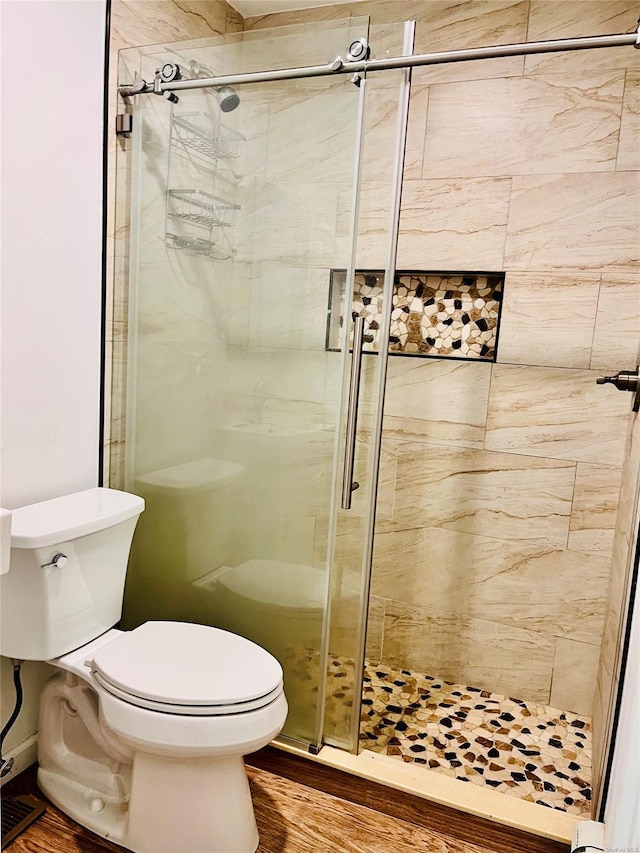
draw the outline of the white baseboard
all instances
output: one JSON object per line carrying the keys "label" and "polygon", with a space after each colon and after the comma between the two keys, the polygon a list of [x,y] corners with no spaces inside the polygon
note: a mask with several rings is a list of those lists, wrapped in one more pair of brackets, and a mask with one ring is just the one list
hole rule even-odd
{"label": "white baseboard", "polygon": [[602,853],[605,849],[605,825],[596,821],[582,821],[574,828],[573,840],[571,851],[577,853]]}
{"label": "white baseboard", "polygon": [[31,735],[9,750],[3,756],[6,760],[13,757],[14,763],[12,769],[4,777],[0,778],[0,787],[22,772],[37,761],[37,733]]}

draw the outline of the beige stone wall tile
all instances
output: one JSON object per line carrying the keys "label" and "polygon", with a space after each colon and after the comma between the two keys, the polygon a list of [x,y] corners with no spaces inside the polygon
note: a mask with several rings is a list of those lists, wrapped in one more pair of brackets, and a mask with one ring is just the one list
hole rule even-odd
{"label": "beige stone wall tile", "polygon": [[591,716],[595,691],[599,653],[599,646],[559,638],[556,642],[550,702],[551,706],[582,715]]}
{"label": "beige stone wall tile", "polygon": [[[361,515],[345,510],[339,510],[337,514],[335,544],[333,558],[333,571],[332,583],[338,595],[351,592],[355,593],[359,588],[362,566],[362,554],[367,532],[367,526],[366,519]],[[323,535],[322,544],[325,553],[322,558],[326,557],[326,531],[322,531]]]}
{"label": "beige stone wall tile", "polygon": [[602,171],[615,169],[624,82],[624,71],[564,76],[544,76],[480,80],[431,86],[425,145],[425,177],[466,177]]}
{"label": "beige stone wall tile", "polygon": [[[129,304],[128,291],[114,302],[111,323],[111,335],[114,340],[121,340],[126,342],[128,333],[128,320]],[[114,246],[113,264],[114,274],[120,281],[128,281],[129,273],[129,241],[115,238],[113,242]]]}
{"label": "beige stone wall tile", "polygon": [[607,741],[610,735],[612,721],[610,715],[618,686],[620,640],[625,626],[629,577],[633,566],[638,526],[637,496],[640,477],[640,417],[634,414],[630,432],[622,478],[606,606],[606,611],[598,674],[597,690],[594,705],[594,766],[601,769]]}
{"label": "beige stone wall tile", "polygon": [[[528,4],[519,0],[491,0],[487,2],[462,4],[450,1],[440,2],[422,3],[416,18],[416,52],[432,52],[496,44],[514,43],[526,39],[526,25]],[[520,72],[519,57],[509,58],[484,69],[468,67],[467,73],[475,75],[506,76]],[[441,79],[442,74],[450,75],[451,69],[437,69],[433,68],[433,79]],[[481,65],[484,63],[470,63],[467,65]]]}
{"label": "beige stone wall tile", "polygon": [[386,436],[401,439],[407,438],[426,441],[432,444],[482,448],[484,440],[484,425],[476,426],[464,423],[450,423],[445,420],[399,417],[391,415],[385,415],[384,422],[384,432]]}
{"label": "beige stone wall tile", "polygon": [[331,640],[331,652],[341,654],[353,654],[353,646],[355,639],[355,626],[358,618],[359,602],[358,596],[347,591],[333,601],[331,607],[331,620],[330,624]]}
{"label": "beige stone wall tile", "polygon": [[[532,41],[627,33],[634,32],[637,26],[638,10],[634,0],[551,0],[531,0],[527,41]],[[575,71],[632,67],[636,64],[633,46],[618,48],[611,48],[550,54],[540,54],[527,57],[525,61],[525,73],[567,73]]]}
{"label": "beige stone wall tile", "polygon": [[[385,437],[380,447],[380,462],[378,472],[378,483],[376,517],[380,519],[392,519],[395,498],[398,446],[396,441]],[[356,452],[354,474],[354,480],[360,484],[359,488],[353,492],[352,501],[352,511],[365,516],[368,512],[370,481],[369,472],[371,468],[370,456],[373,449],[372,436],[361,429],[356,444]]]}
{"label": "beige stone wall tile", "polygon": [[182,0],[178,3],[173,0],[114,0],[112,11],[112,42],[117,44],[119,49],[132,46],[154,44],[159,41],[168,42],[207,37],[224,34],[226,30],[227,12],[227,4],[218,0]]}
{"label": "beige stone wall tile", "polygon": [[329,268],[334,266],[336,221],[338,198],[338,189],[336,185],[317,183],[267,184],[256,198],[254,212],[242,210],[234,236],[234,247],[237,259],[248,262],[258,257],[266,261],[281,263],[290,266],[296,265]]}
{"label": "beige stone wall tile", "polygon": [[[497,270],[502,268],[511,179],[497,178],[406,181],[404,185],[397,262],[398,269],[424,269],[426,263],[431,270]],[[363,200],[368,214],[366,190]],[[373,232],[366,228],[364,233],[367,237]]]}
{"label": "beige stone wall tile", "polygon": [[629,418],[629,403],[627,396],[612,389],[608,395],[601,386],[596,385],[597,372],[525,366],[494,365],[489,403],[485,449],[615,466],[623,463]]}
{"label": "beige stone wall tile", "polygon": [[[404,24],[406,19],[400,18],[394,21],[379,23],[371,19],[368,28],[368,38],[371,59],[379,59],[402,55],[404,51]],[[393,81],[397,91],[402,75],[402,71],[398,69],[390,74],[372,74],[368,76],[369,83],[376,77],[381,77],[389,82]],[[352,14],[358,15],[358,9],[361,5],[360,1],[357,7],[352,4]]]}
{"label": "beige stone wall tile", "polygon": [[[110,388],[112,383],[113,363],[113,352],[114,346],[112,340],[105,340],[104,365],[104,382],[105,388]],[[112,397],[110,394],[105,394],[104,407],[105,407],[104,418],[105,419],[103,437],[103,445],[107,447],[111,440],[113,427],[111,415]]]}
{"label": "beige stone wall tile", "polygon": [[412,669],[454,682],[460,682],[524,699],[548,704],[554,647],[552,641],[532,632],[481,619],[473,619],[449,615],[430,608],[422,608],[391,601],[387,603],[383,657],[386,665]]}
{"label": "beige stone wall tile", "polygon": [[640,70],[635,69],[626,71],[626,78],[616,168],[621,171],[640,170]]}
{"label": "beige stone wall tile", "polygon": [[[413,654],[435,675],[446,677],[434,664],[450,665],[449,677],[506,692],[548,702],[556,637],[562,637],[563,653],[599,640],[608,563],[605,550],[593,553],[607,541],[611,512],[612,481],[602,463],[620,465],[619,436],[631,395],[591,387],[596,375],[584,380],[584,393],[572,397],[571,371],[548,371],[523,380],[520,373],[509,379],[488,364],[396,358],[390,360],[369,653],[381,650],[387,600],[406,599],[386,614],[388,647],[403,667]],[[547,300],[537,334],[528,336],[540,363],[584,367],[586,328],[592,309],[592,274],[575,272],[612,266],[625,270],[637,244],[637,191],[625,176],[612,185],[610,174],[516,178],[506,265],[503,257],[510,181],[475,172],[468,181],[433,180],[429,157],[422,173],[422,153],[430,87],[450,81],[471,94],[499,89],[520,106],[498,138],[499,112],[490,129],[500,141],[516,139],[520,146],[487,155],[486,146],[468,146],[480,171],[492,163],[509,163],[510,174],[566,159],[565,171],[611,168],[613,102],[619,77],[601,69],[621,69],[635,63],[636,51],[626,48],[526,58],[527,73],[541,79],[460,82],[521,75],[526,60],[517,57],[420,69],[414,71],[399,267],[428,268],[506,269],[523,281],[510,326],[504,324],[500,342],[525,359],[515,342],[526,335],[521,311],[533,322],[537,300],[526,298],[524,277],[546,266],[556,300]],[[535,457],[583,458],[600,463],[596,472],[580,461],[568,540],[577,553],[529,542],[470,535],[463,519],[452,519],[464,529],[401,529],[388,519],[394,511],[397,438],[411,436],[424,441],[482,447],[491,369],[495,370],[487,448]],[[526,28],[529,2],[454,3],[447,0],[379,0],[250,19],[248,28],[341,19],[348,14],[372,14],[374,53],[393,44],[402,28],[383,26],[412,17],[418,19],[418,50],[435,50],[625,30],[636,25],[637,9],[630,1],[532,0],[529,35]],[[238,17],[221,3],[114,2],[115,34],[119,46],[208,36],[239,29]],[[388,246],[389,165],[395,127],[396,85],[371,108],[369,175],[383,180],[365,186],[358,264],[366,268],[384,266]],[[628,316],[616,323],[616,311],[633,293],[631,281],[617,274],[602,284],[591,369],[607,371],[613,354],[623,368],[637,335]],[[330,233],[303,233],[298,221],[308,202],[302,192],[286,216],[288,236],[272,240],[260,232],[268,256],[278,258],[295,244],[297,258],[311,256]],[[362,516],[351,516],[351,526],[339,528],[337,569],[345,589],[357,588],[364,536]],[[627,75],[617,171],[637,167],[635,71]],[[571,341],[565,338],[559,281],[564,267],[585,285],[571,291],[585,298],[574,309]],[[549,478],[548,510],[562,505],[554,537],[566,523],[565,496],[557,487],[572,465],[552,466],[541,458],[539,471]],[[124,384],[124,300],[114,314],[114,380]],[[484,511],[507,523],[506,502],[493,500],[477,510],[467,490],[462,501],[474,531]],[[527,111],[557,117],[558,105],[567,105],[545,137],[525,125]],[[124,419],[115,419],[110,444],[117,467],[122,469]],[[544,480],[538,478],[528,507],[543,505]],[[595,138],[579,131],[586,114],[595,116]],[[326,266],[341,265],[345,255],[338,242],[334,256],[321,259]],[[315,539],[325,545],[325,517],[315,519]],[[571,91],[553,76],[559,70],[578,81]],[[440,161],[451,171],[457,162],[443,146]],[[577,103],[585,107],[576,120],[576,139],[569,134]],[[326,222],[327,207],[311,201],[319,221]],[[246,246],[255,254],[251,225],[247,219]],[[462,478],[495,474],[467,467]],[[109,229],[126,241],[126,221]],[[414,601],[437,610],[413,614]],[[465,151],[466,139],[451,136],[449,142]],[[360,446],[360,464],[369,450],[366,440]],[[452,501],[444,506],[449,518],[457,511]],[[435,133],[438,115],[432,103],[431,122]],[[289,206],[288,189],[276,205]],[[239,310],[251,307],[245,292]],[[254,308],[254,331],[261,324]],[[355,494],[356,509],[365,492]],[[207,410],[209,397],[197,403]]]}
{"label": "beige stone wall tile", "polygon": [[234,8],[227,3],[225,33],[229,33],[242,32],[245,28],[245,24],[244,19],[240,13]]}
{"label": "beige stone wall tile", "polygon": [[[389,251],[389,235],[390,209],[392,201],[390,181],[386,180],[368,181],[361,183],[358,223],[357,224],[356,269],[375,269],[384,270]],[[350,237],[352,198],[352,187],[343,187],[338,198],[336,225],[336,239],[333,267],[344,267],[350,255],[351,242]]]}
{"label": "beige stone wall tile", "polygon": [[[375,0],[350,5],[352,14],[369,14],[372,22],[372,46],[376,44],[376,25],[411,20],[416,20],[415,52],[422,53],[525,41],[527,20],[528,4],[519,0],[490,0],[480,3],[456,3],[449,0]],[[477,62],[466,62],[416,69],[415,82],[424,83],[516,75],[522,74],[523,60],[520,56]]]}
{"label": "beige stone wall tile", "polygon": [[256,264],[252,270],[249,309],[249,344],[254,348],[265,346],[295,350],[324,350],[326,334],[326,311],[329,276],[328,270],[277,263]]}
{"label": "beige stone wall tile", "polygon": [[228,338],[231,345],[247,346],[251,319],[251,293],[252,289],[251,270],[251,265],[239,263],[233,270],[230,280],[230,295],[228,309]]}
{"label": "beige stone wall tile", "polygon": [[[339,21],[351,16],[351,5],[348,1],[342,4],[315,7],[249,17],[245,19],[245,30],[252,30],[284,26],[307,24],[323,21]],[[357,9],[353,14],[358,15]]]}
{"label": "beige stone wall tile", "polygon": [[569,532],[568,549],[578,551],[600,551],[610,555],[612,550],[617,515],[622,472],[621,468],[578,463],[576,467],[576,477]]}
{"label": "beige stone wall tile", "polygon": [[[107,290],[104,310],[105,312],[104,320],[105,326],[105,338],[107,342],[113,341],[114,335],[114,311],[115,307],[113,297],[112,287]],[[113,279],[114,270],[116,266],[115,254],[116,250],[116,241],[113,236],[106,234],[104,240],[104,245],[106,262],[106,274]]]}
{"label": "beige stone wall tile", "polygon": [[540,365],[589,369],[592,343],[601,276],[597,273],[557,273],[541,271],[537,272],[508,272],[505,281],[503,302],[499,330],[497,361],[501,363]]}
{"label": "beige stone wall tile", "polygon": [[367,660],[378,663],[382,660],[382,655],[384,631],[384,622],[386,606],[386,600],[379,597],[371,595],[369,601],[369,605],[367,625],[366,650],[366,656]]}
{"label": "beige stone wall tile", "polygon": [[603,35],[628,31],[630,27],[629,15],[638,11],[631,0],[581,0],[577,3],[572,0],[531,0],[529,19],[528,40],[533,41],[566,38],[574,38],[589,35]]}
{"label": "beige stone wall tile", "polygon": [[593,799],[597,801],[604,780],[605,762],[605,756],[610,742],[611,732],[608,727],[609,719],[609,704],[613,687],[615,683],[610,674],[603,669],[601,652],[592,702],[592,726],[593,734],[592,761]]}
{"label": "beige stone wall tile", "polygon": [[112,440],[105,446],[105,471],[110,471],[109,487],[117,489],[125,489],[125,444],[123,440]]}
{"label": "beige stone wall tile", "polygon": [[430,445],[420,442],[401,442],[398,448],[397,484],[394,505],[394,520],[413,526],[438,527],[502,539],[541,543],[556,549],[566,547],[575,473],[574,463],[477,450]]}
{"label": "beige stone wall tile", "polygon": [[[241,49],[237,52],[238,62],[243,71],[262,71],[272,68],[294,68],[302,66],[326,65],[339,56],[346,58],[346,52],[353,39],[366,37],[368,29],[367,19],[360,17],[350,18],[343,8],[333,12],[336,7],[330,7],[327,16],[313,14],[324,11],[319,8],[278,15],[279,21],[269,22],[269,28],[274,27],[270,33],[263,28],[247,29],[241,40]],[[294,87],[302,85],[326,92],[330,87],[349,88],[357,91],[357,87],[351,83],[348,75],[339,74],[326,76],[292,79],[288,84]],[[401,27],[393,48],[394,55],[401,51]],[[259,88],[263,88],[264,84],[258,84]],[[301,21],[305,17],[310,20]]]}
{"label": "beige stone wall tile", "polygon": [[[404,181],[397,264],[397,269],[416,270],[499,270],[503,268],[505,239],[511,180],[506,178],[452,180],[408,180]],[[364,181],[361,189],[356,266],[363,269],[384,269],[388,255],[391,196],[391,180]],[[348,246],[350,193],[343,190],[339,198],[336,255],[344,258]]]}
{"label": "beige stone wall tile", "polygon": [[484,619],[535,632],[548,638],[564,637],[598,645],[602,634],[610,560],[607,555],[571,552],[528,542],[502,540],[451,530],[384,521],[376,527],[372,584],[372,594],[388,599],[435,609],[462,618]]}
{"label": "beige stone wall tile", "polygon": [[[398,110],[399,80],[394,76],[373,74],[367,82],[364,117],[364,139],[361,169],[361,179],[364,183],[379,181],[384,178],[390,188],[394,168],[398,127]],[[405,178],[420,178],[422,171],[424,133],[428,95],[428,87],[412,86],[405,158]],[[342,137],[342,148],[350,138],[349,131],[357,116],[357,90],[353,87],[340,97],[346,101],[344,108],[348,123],[343,120]],[[353,156],[348,159],[349,178],[353,171]],[[323,134],[317,134],[318,145],[322,151]],[[337,103],[341,103],[335,93],[331,93],[331,98]],[[336,108],[327,102],[327,108],[333,112]],[[327,116],[321,116],[325,122]],[[309,132],[307,128],[307,146]]]}
{"label": "beige stone wall tile", "polygon": [[[377,394],[379,363],[377,357],[371,357],[371,353],[364,353],[361,365],[361,373],[358,418],[358,432],[364,436],[368,434],[374,429],[373,420],[377,402]],[[332,361],[336,362],[336,370],[335,375],[338,381],[340,368],[339,363],[340,356],[334,352],[328,352],[327,357]],[[330,394],[332,398],[338,396],[338,389]],[[350,380],[347,375],[345,381]]]}
{"label": "beige stone wall tile", "polygon": [[592,553],[588,554],[561,550],[548,549],[535,553],[516,564],[503,575],[494,574],[479,592],[471,610],[471,614],[479,616],[493,614],[502,622],[535,631],[546,637],[564,637],[599,645],[602,636],[610,562],[609,554]]}
{"label": "beige stone wall tile", "polygon": [[[215,381],[219,357],[204,340],[194,340],[161,342],[154,340],[139,341],[136,363],[138,378],[144,377],[144,381],[138,381],[136,435],[145,439],[135,442],[136,468],[138,472],[150,472],[175,464],[184,458],[185,448],[194,460],[206,456],[213,432],[220,422],[220,399],[223,392],[221,380]],[[207,376],[208,381],[203,381],[202,376]],[[170,395],[171,405],[166,404]]]}
{"label": "beige stone wall tile", "polygon": [[257,384],[264,383],[261,387],[270,398],[285,401],[307,403],[322,407],[326,401],[325,386],[330,383],[338,384],[340,377],[339,356],[335,353],[328,353],[323,350],[297,350],[291,352],[284,348],[268,347],[249,350],[240,346],[229,348],[228,385],[238,393],[251,395]]}
{"label": "beige stone wall tile", "polygon": [[[354,2],[249,18],[246,22],[247,29],[310,23],[324,21],[336,21],[349,16],[371,16],[370,38],[373,57],[382,58],[393,45],[392,55],[400,54],[399,43],[402,30],[401,23],[407,20],[416,20],[415,52],[430,52],[495,44],[521,42],[526,40],[528,4],[525,0],[488,0],[482,3],[459,3],[448,0],[365,0],[365,2]],[[525,61],[520,57],[509,57],[479,62],[467,62],[416,69],[413,82],[419,84],[454,80],[521,75]],[[389,30],[389,24],[397,25]]]}
{"label": "beige stone wall tile", "polygon": [[632,370],[636,367],[638,350],[640,343],[640,273],[628,276],[605,272],[602,276],[597,311],[590,368],[597,370],[615,372],[622,369]]}
{"label": "beige stone wall tile", "polygon": [[266,167],[267,180],[276,183],[351,183],[355,153],[358,112],[358,95],[355,87],[329,92],[304,91],[299,94],[290,93],[288,85],[283,84],[278,98],[269,103],[266,133],[259,142],[267,148]]}
{"label": "beige stone wall tile", "polygon": [[[110,415],[109,419],[110,423],[109,430],[110,440],[108,444],[110,460],[109,467],[105,467],[105,473],[108,477],[108,483],[115,488],[123,488],[124,482],[124,446],[126,438],[127,345],[125,340],[117,339],[112,342],[111,364],[109,370],[109,384],[105,384],[105,394],[106,402]],[[119,452],[114,452],[114,448],[119,448]]]}
{"label": "beige stone wall tile", "polygon": [[[412,84],[405,156],[404,173],[404,180],[419,179],[423,176],[424,147],[426,127],[426,123],[429,95],[429,87]],[[393,122],[394,129],[398,122]]]}
{"label": "beige stone wall tile", "polygon": [[638,268],[640,261],[640,176],[635,171],[609,173],[573,174],[514,177],[505,250],[505,268],[514,270],[543,269],[599,269],[610,267],[622,272],[628,272]]}
{"label": "beige stone wall tile", "polygon": [[[473,80],[498,79],[522,76],[525,58],[516,56],[476,61],[465,61],[446,64],[435,64],[428,66],[419,66],[414,69],[412,79],[416,84],[426,85]],[[441,51],[463,49],[457,43],[454,35],[447,48],[441,48]],[[489,46],[495,42],[477,41],[475,45],[469,45],[479,47]],[[436,52],[427,47],[423,52],[428,53]]]}
{"label": "beige stone wall tile", "polygon": [[108,125],[108,173],[107,236],[115,238],[108,255],[107,268],[108,304],[114,303],[107,337],[114,342],[111,371],[111,384],[106,387],[107,407],[111,413],[109,432],[111,440],[105,447],[107,483],[116,488],[124,487],[124,460],[126,421],[125,411],[128,297],[131,141],[114,135],[115,115],[123,109],[123,104],[117,93],[118,72],[123,80],[132,80],[139,63],[138,51],[118,56],[118,51],[127,47],[186,39],[216,36],[225,33],[230,6],[220,0],[177,2],[171,0],[114,0],[111,11]]}
{"label": "beige stone wall tile", "polygon": [[452,359],[428,359],[395,357],[389,359],[385,396],[385,415],[383,425],[385,435],[400,438],[415,438],[436,443],[481,448],[483,444],[491,370],[491,364],[460,361]]}

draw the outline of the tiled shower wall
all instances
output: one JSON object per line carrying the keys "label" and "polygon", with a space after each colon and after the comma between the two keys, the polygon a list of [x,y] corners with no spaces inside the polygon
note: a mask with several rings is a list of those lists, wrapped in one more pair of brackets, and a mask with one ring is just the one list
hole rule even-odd
{"label": "tiled shower wall", "polygon": [[[596,376],[636,366],[640,306],[638,271],[638,112],[638,53],[631,48],[501,59],[414,71],[398,265],[399,269],[491,269],[507,271],[497,364],[395,358],[390,361],[369,639],[369,656],[585,713],[589,713],[601,639],[630,397],[595,385]],[[365,2],[249,20],[248,28],[369,14],[374,25],[415,18],[419,51],[634,30],[638,11],[631,2],[613,0],[450,3],[437,0]],[[243,24],[225,3],[162,3],[114,2],[113,42],[116,47],[214,35],[239,29]],[[380,87],[367,115],[371,157],[363,190],[358,267],[380,268],[387,224],[386,208],[396,83]],[[320,340],[331,256],[323,269],[310,271],[303,295],[293,277],[290,290],[305,309],[317,303]],[[121,374],[126,343],[126,299],[118,296],[110,327],[116,390],[124,388]],[[111,223],[118,282],[127,280],[127,222]],[[268,328],[258,323],[252,334],[263,336],[265,345],[308,348],[307,329],[292,322],[291,334],[274,342]],[[108,445],[116,458],[122,447],[122,418],[115,416]],[[256,288],[247,294],[247,308],[262,308],[255,300],[272,298],[271,291]],[[336,243],[347,235],[339,197],[336,204]],[[377,28],[374,56],[385,50],[383,32]]]}
{"label": "tiled shower wall", "polygon": [[[241,30],[244,22],[239,14],[223,0],[180,0],[113,0],[111,8],[111,26],[109,51],[108,166],[108,213],[106,233],[107,285],[110,291],[106,300],[107,309],[106,376],[105,380],[106,396],[104,463],[105,467],[105,481],[118,489],[124,486],[125,402],[129,263],[129,200],[132,139],[115,135],[115,116],[127,109],[117,93],[118,77],[118,51],[135,46],[213,37]],[[119,202],[116,208],[116,190]]]}
{"label": "tiled shower wall", "polygon": [[[636,50],[620,49],[508,58],[414,70],[398,262],[400,269],[505,270],[506,277],[497,364],[395,358],[390,360],[368,644],[370,658],[584,713],[591,713],[606,606],[618,496],[631,404],[630,396],[594,384],[598,375],[636,367],[640,310],[639,248],[639,70]],[[397,0],[390,2],[361,2],[248,20],[247,29],[369,14],[373,25],[408,19],[417,21],[416,52],[496,44],[635,31],[638,7],[627,0],[536,0],[463,3]],[[377,215],[387,182],[368,180],[363,187],[358,267],[380,268],[385,223]],[[383,96],[369,115],[373,133],[385,134]],[[381,56],[385,45],[373,44],[373,56]],[[384,161],[377,172],[386,175],[391,163]]]}

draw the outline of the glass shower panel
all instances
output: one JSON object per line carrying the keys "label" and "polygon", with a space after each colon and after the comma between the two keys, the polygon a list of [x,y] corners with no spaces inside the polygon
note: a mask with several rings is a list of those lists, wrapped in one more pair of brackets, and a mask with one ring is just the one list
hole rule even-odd
{"label": "glass shower panel", "polygon": [[[345,76],[237,86],[235,94],[211,90],[182,91],[177,105],[151,95],[138,98],[135,113],[131,230],[126,462],[125,487],[147,500],[133,543],[122,624],[129,629],[148,619],[174,619],[209,624],[240,633],[271,651],[283,664],[290,711],[284,734],[315,745],[319,740],[319,684],[324,668],[323,648],[329,576],[330,520],[336,479],[334,462],[345,354],[324,348],[330,269],[351,267],[351,239],[338,239],[338,228],[350,220],[359,120],[359,90]],[[320,26],[311,34],[296,27],[143,50],[138,69],[147,81],[164,61],[178,63],[186,76],[244,72],[276,67],[326,63],[367,31],[366,18]]]}
{"label": "glass shower panel", "polygon": [[[364,651],[369,615],[369,590],[373,525],[372,502],[376,505],[375,516],[385,520],[389,512],[388,488],[393,461],[387,453],[379,458],[379,442],[375,434],[381,371],[385,366],[371,342],[374,337],[388,343],[390,329],[381,310],[373,322],[367,312],[374,302],[382,309],[395,274],[389,253],[392,249],[396,170],[404,155],[399,131],[406,131],[402,103],[406,93],[405,71],[392,71],[367,75],[359,200],[355,233],[355,270],[379,270],[375,281],[368,276],[361,294],[341,293],[346,277],[337,270],[333,277],[327,345],[339,345],[345,336],[353,346],[353,319],[357,316],[364,318],[364,335],[355,456],[354,479],[360,486],[353,492],[351,508],[346,510],[337,505],[334,522],[327,673],[325,687],[324,742],[353,751],[358,749]],[[411,52],[412,24],[393,23],[369,27],[372,58],[379,59]]]}
{"label": "glass shower panel", "polygon": [[[590,51],[563,57],[566,80],[531,102],[531,81],[496,75],[479,82],[477,62],[414,70],[412,99],[422,131],[416,160],[407,159],[397,268],[445,271],[453,289],[434,302],[435,337],[465,340],[475,315],[485,323],[485,342],[494,334],[482,315],[488,308],[497,339],[495,362],[441,357],[397,355],[389,359],[382,447],[387,476],[381,475],[372,577],[367,684],[362,711],[361,745],[418,767],[586,817],[591,813],[591,737],[594,732],[597,757],[603,668],[611,672],[610,616],[621,605],[609,597],[624,576],[613,539],[632,400],[597,379],[636,367],[640,308],[638,182],[625,157],[614,164],[627,139],[616,118],[626,96],[621,87],[609,103],[607,147],[590,140],[577,150],[574,139],[587,139],[593,113],[608,87],[606,75],[591,79],[593,57]],[[503,294],[487,292],[493,276],[485,276],[485,298],[475,300],[466,320],[456,314],[470,297],[454,285],[483,270],[503,271]],[[583,86],[584,97],[567,112],[570,61],[576,65],[570,84]],[[543,110],[558,119],[553,138],[544,133]],[[513,760],[529,767],[529,775],[509,772]],[[414,313],[405,290],[403,308]],[[499,211],[491,224],[486,211]]]}

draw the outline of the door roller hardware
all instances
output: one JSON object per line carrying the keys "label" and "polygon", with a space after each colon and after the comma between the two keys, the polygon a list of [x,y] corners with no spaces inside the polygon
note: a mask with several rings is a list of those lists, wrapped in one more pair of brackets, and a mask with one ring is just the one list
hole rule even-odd
{"label": "door roller hardware", "polygon": [[347,51],[347,59],[352,62],[363,61],[367,60],[370,55],[370,48],[365,38],[358,38],[351,42]]}

